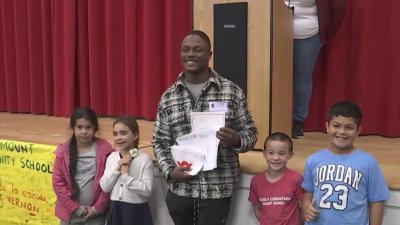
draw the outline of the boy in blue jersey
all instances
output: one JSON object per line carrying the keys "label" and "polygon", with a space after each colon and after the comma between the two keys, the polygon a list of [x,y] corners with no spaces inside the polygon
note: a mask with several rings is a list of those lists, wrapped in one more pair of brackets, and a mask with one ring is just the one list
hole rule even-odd
{"label": "boy in blue jersey", "polygon": [[362,113],[360,108],[354,102],[346,101],[342,101],[333,105],[329,112],[329,121],[325,123],[327,132],[330,137],[330,144],[329,148],[321,150],[311,155],[307,160],[304,175],[304,181],[302,186],[305,191],[303,201],[304,218],[308,225],[381,225],[383,216],[384,201],[389,198],[389,191],[382,172],[377,162],[373,156],[354,146],[354,141],[362,129],[361,125]]}

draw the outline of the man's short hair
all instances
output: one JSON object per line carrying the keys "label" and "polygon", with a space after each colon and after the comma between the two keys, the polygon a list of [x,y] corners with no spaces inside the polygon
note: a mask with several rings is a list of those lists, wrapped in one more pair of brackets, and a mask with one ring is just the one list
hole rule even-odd
{"label": "man's short hair", "polygon": [[209,48],[210,51],[211,49],[211,43],[210,39],[206,33],[202,31],[198,30],[193,30],[189,32],[186,36],[193,35],[195,35],[199,37],[204,40],[207,44]]}

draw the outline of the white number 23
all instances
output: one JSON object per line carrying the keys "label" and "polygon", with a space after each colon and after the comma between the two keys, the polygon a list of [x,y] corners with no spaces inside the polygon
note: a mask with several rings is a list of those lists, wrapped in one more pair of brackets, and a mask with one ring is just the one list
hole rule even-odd
{"label": "white number 23", "polygon": [[[348,194],[349,190],[347,186],[343,185],[336,185],[334,188],[332,184],[324,184],[321,186],[321,190],[325,192],[321,199],[320,198],[319,207],[322,208],[329,209],[333,207],[334,209],[339,210],[344,210],[347,208],[348,198]],[[338,201],[330,201],[327,199],[335,193],[333,192],[339,192],[338,195]]]}

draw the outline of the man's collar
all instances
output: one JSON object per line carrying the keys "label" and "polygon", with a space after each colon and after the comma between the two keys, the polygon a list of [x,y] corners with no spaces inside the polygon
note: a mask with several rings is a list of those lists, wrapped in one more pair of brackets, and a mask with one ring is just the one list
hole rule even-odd
{"label": "man's collar", "polygon": [[[211,68],[209,68],[210,72],[210,77],[208,81],[210,82],[208,83],[214,83],[219,90],[221,83],[220,82],[218,78],[219,76],[217,72]],[[183,72],[181,72],[178,77],[176,84],[176,87],[178,88],[182,88],[186,85],[184,85],[185,73]]]}

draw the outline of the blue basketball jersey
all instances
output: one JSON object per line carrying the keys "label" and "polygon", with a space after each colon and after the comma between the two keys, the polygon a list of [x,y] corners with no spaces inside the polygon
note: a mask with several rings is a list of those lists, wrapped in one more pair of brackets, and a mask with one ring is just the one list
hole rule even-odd
{"label": "blue basketball jersey", "polygon": [[320,212],[319,217],[315,220],[305,224],[314,225],[369,225],[369,208],[368,203],[371,202],[383,201],[389,198],[389,191],[382,172],[377,162],[373,156],[360,149],[356,149],[352,152],[348,154],[335,154],[326,148],[311,155],[307,160],[302,187],[307,191],[313,193],[313,198],[316,202],[317,208]]}

